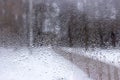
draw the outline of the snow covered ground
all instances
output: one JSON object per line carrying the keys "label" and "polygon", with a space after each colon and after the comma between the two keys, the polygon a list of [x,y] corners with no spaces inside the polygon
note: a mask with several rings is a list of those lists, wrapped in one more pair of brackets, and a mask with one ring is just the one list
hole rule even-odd
{"label": "snow covered ground", "polygon": [[34,48],[30,50],[31,49],[25,48],[0,48],[0,80],[90,80],[92,79],[89,79],[85,72],[83,72],[83,71],[68,60],[67,60],[58,54],[55,53],[51,47],[41,47],[39,48]]}
{"label": "snow covered ground", "polygon": [[93,48],[88,49],[87,51],[83,48],[73,48],[65,47],[61,47],[62,50],[68,53],[69,52],[73,54],[77,54],[82,55],[86,57],[88,57],[95,60],[102,61],[103,62],[117,67],[120,68],[120,49],[118,48],[115,49],[111,48],[107,49]]}

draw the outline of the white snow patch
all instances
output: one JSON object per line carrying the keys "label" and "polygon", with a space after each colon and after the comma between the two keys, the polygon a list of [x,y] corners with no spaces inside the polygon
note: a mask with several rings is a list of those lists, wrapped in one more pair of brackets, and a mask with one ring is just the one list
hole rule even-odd
{"label": "white snow patch", "polygon": [[30,48],[0,48],[0,80],[90,80],[86,74],[73,64],[59,55],[54,52],[51,47],[41,47],[39,48],[34,48],[30,50],[28,49]]}
{"label": "white snow patch", "polygon": [[65,47],[61,49],[63,50],[70,53],[82,55],[88,57],[92,59],[98,60],[103,62],[109,64],[116,66],[119,68],[120,66],[120,49],[116,49],[118,48],[114,49],[110,48],[112,49],[103,49],[97,48],[93,49],[91,48],[88,50],[87,51],[83,48],[69,48]]}

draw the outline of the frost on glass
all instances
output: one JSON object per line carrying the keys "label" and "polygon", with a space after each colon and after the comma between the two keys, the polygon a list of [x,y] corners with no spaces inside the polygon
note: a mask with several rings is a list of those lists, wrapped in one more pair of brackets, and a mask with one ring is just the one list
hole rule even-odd
{"label": "frost on glass", "polygon": [[0,80],[58,80],[120,80],[120,49],[119,51],[120,43],[120,23],[119,25],[120,19],[120,0],[0,0]]}

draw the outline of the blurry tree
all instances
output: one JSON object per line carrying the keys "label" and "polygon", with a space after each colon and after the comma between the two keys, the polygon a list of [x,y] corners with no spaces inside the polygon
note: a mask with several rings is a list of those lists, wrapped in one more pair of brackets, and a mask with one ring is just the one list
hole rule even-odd
{"label": "blurry tree", "polygon": [[116,35],[116,27],[117,29],[115,19],[113,22],[112,20],[111,29],[111,33],[110,31],[111,39],[111,45],[114,47],[116,47],[116,43],[117,42],[116,38],[117,40]]}
{"label": "blurry tree", "polygon": [[74,14],[71,14],[69,20],[70,18],[68,25],[68,34],[69,46],[72,47],[73,45],[73,40],[72,33],[72,29],[74,26],[73,20],[75,19],[73,15]]}
{"label": "blurry tree", "polygon": [[22,35],[24,35],[22,31],[23,31],[23,26],[22,28],[23,24],[22,14],[24,11],[24,9],[22,7],[23,4],[21,0],[13,1],[15,0],[4,0],[0,3],[2,7],[1,9],[2,11],[1,19],[0,17],[1,29],[0,33],[1,35],[1,40],[5,42],[7,44],[11,44],[11,46],[13,42],[14,44],[12,45],[19,43],[21,43],[22,38],[21,40]]}
{"label": "blurry tree", "polygon": [[36,5],[34,5],[34,17],[35,15],[34,24],[33,26],[35,27],[33,27],[34,37],[34,43],[35,45],[39,45],[39,46],[43,44],[41,43],[43,38],[42,35],[42,30],[44,26],[45,17],[45,13],[47,8],[46,4],[43,2],[40,3]]}
{"label": "blurry tree", "polygon": [[[75,32],[77,25],[77,16],[75,6],[69,5],[69,7],[72,7],[68,10],[67,14],[68,12],[68,23],[67,24],[69,25],[65,26],[68,28],[68,36],[69,46],[71,47],[75,44],[72,42],[76,39],[74,38],[79,36],[77,35],[76,34],[77,31]],[[75,36],[74,37],[74,35],[75,35]]]}
{"label": "blurry tree", "polygon": [[89,44],[89,34],[88,21],[87,14],[85,13],[84,12],[82,16],[83,24],[84,28],[83,26],[84,39],[85,48],[87,51]]}

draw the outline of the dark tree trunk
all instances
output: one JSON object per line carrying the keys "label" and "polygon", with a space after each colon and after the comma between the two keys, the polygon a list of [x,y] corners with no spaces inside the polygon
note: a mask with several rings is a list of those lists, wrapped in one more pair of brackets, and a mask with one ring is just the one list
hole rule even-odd
{"label": "dark tree trunk", "polygon": [[72,27],[68,26],[68,36],[69,40],[68,38],[69,42],[69,46],[72,47],[73,46],[72,39],[72,35],[71,28]]}
{"label": "dark tree trunk", "polygon": [[83,27],[84,35],[84,40],[85,48],[87,51],[89,44],[89,34],[88,23],[88,19],[86,14],[84,12],[83,17],[83,23],[84,29]]}
{"label": "dark tree trunk", "polygon": [[116,36],[114,32],[112,30],[111,33],[111,42],[113,47],[116,47]]}
{"label": "dark tree trunk", "polygon": [[84,33],[85,38],[85,43],[84,41],[85,45],[85,46],[86,51],[88,48],[88,44],[89,36],[88,32],[89,33],[87,28],[87,24],[86,23],[84,28],[85,34]]}
{"label": "dark tree trunk", "polygon": [[100,47],[104,47],[105,46],[103,36],[103,32],[101,28],[101,27],[98,28],[100,40]]}

